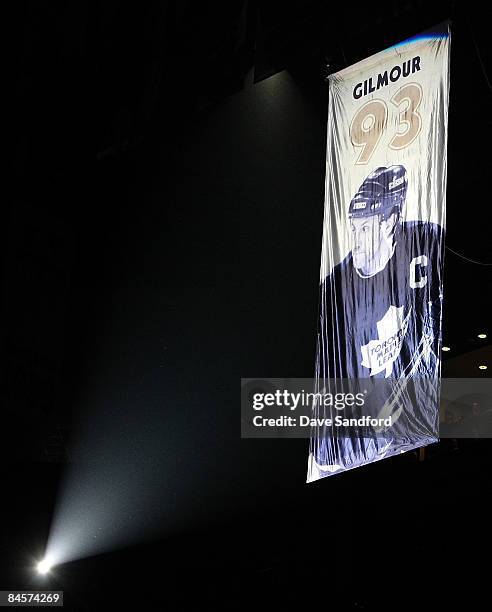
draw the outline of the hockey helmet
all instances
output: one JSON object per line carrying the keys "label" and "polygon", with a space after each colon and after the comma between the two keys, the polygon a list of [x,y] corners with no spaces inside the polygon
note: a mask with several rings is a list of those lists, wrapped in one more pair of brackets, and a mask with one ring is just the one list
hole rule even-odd
{"label": "hockey helmet", "polygon": [[395,211],[401,214],[405,201],[408,183],[406,169],[400,165],[386,167],[379,167],[370,174],[364,181],[349,205],[349,218],[365,217],[377,214],[381,215],[381,219],[386,219]]}

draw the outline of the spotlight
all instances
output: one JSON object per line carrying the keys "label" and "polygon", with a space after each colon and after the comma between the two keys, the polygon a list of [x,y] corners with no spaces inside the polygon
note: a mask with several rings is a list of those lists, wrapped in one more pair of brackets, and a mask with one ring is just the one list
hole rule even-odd
{"label": "spotlight", "polygon": [[478,333],[478,338],[482,339],[486,339],[487,337],[488,336],[484,333],[480,333],[479,335]]}
{"label": "spotlight", "polygon": [[442,351],[446,351],[444,352],[450,351],[450,347],[444,346],[442,347]]}
{"label": "spotlight", "polygon": [[484,370],[486,370],[488,366],[486,365],[479,365],[479,369]]}
{"label": "spotlight", "polygon": [[51,570],[52,566],[52,565],[49,560],[45,559],[44,559],[37,564],[37,570],[39,574],[46,574]]}

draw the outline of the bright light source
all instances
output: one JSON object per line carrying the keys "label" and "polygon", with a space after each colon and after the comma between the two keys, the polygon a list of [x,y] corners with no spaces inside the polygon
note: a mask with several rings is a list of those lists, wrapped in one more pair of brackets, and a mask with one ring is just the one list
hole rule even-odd
{"label": "bright light source", "polygon": [[442,347],[442,351],[446,351],[444,352],[450,351],[450,347],[444,346]]}
{"label": "bright light source", "polygon": [[484,370],[485,370],[489,367],[486,365],[479,365],[479,369]]}
{"label": "bright light source", "polygon": [[479,335],[478,333],[478,338],[483,339],[487,338],[487,335],[484,333],[480,333]]}
{"label": "bright light source", "polygon": [[52,566],[50,562],[48,560],[44,559],[37,564],[37,569],[38,573],[43,574],[47,574],[50,570]]}

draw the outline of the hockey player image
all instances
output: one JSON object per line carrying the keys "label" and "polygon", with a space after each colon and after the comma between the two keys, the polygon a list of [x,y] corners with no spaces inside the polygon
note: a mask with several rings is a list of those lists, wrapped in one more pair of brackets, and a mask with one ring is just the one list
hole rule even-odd
{"label": "hockey player image", "polygon": [[[321,387],[330,379],[355,379],[371,383],[376,379],[387,379],[387,384],[373,385],[372,416],[385,417],[392,415],[394,423],[399,419],[399,449],[403,438],[410,448],[422,445],[421,436],[433,437],[437,425],[435,421],[435,385],[439,372],[442,280],[441,243],[444,229],[427,221],[404,221],[408,181],[406,169],[400,165],[377,168],[367,176],[348,205],[348,222],[351,233],[351,251],[321,283],[316,375]],[[344,467],[354,467],[360,459],[377,458],[390,454],[393,440],[389,437],[361,440],[356,437],[341,439],[338,431],[336,443],[321,436],[312,447],[317,468],[332,470],[338,453],[345,458]],[[408,382],[417,378],[421,381],[412,401],[407,396]]]}
{"label": "hockey player image", "polygon": [[437,365],[441,308],[442,267],[439,254],[444,231],[438,225],[422,221],[403,221],[408,183],[407,174],[403,165],[377,168],[366,178],[349,204],[348,219],[352,237],[350,253],[320,285],[320,326],[318,338],[318,373],[320,378],[337,378],[402,377],[417,372],[431,376]]}

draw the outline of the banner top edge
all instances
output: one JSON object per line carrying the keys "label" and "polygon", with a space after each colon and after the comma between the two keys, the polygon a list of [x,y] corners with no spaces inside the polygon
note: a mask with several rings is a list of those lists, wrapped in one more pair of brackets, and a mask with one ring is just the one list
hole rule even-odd
{"label": "banner top edge", "polygon": [[375,63],[380,59],[392,51],[398,52],[398,49],[410,44],[438,38],[445,39],[450,38],[451,30],[451,20],[448,19],[430,28],[403,40],[393,45],[375,53],[357,62],[328,75],[328,80],[343,78],[363,68],[366,69],[368,65]]}

